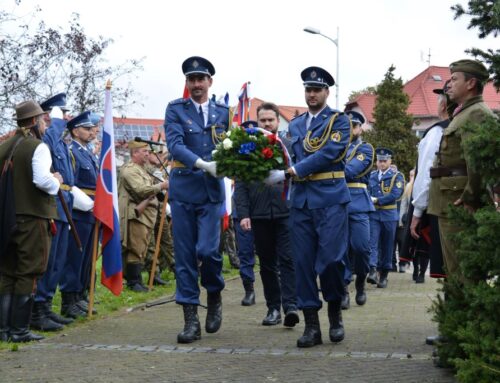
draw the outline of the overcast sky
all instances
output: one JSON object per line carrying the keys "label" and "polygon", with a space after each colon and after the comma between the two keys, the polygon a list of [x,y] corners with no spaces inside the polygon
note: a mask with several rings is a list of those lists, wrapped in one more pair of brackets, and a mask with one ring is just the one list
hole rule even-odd
{"label": "overcast sky", "polygon": [[[335,40],[339,27],[339,44],[340,64],[338,81],[340,90],[339,104],[342,110],[351,92],[378,84],[391,64],[396,65],[396,75],[407,82],[427,67],[430,49],[430,65],[447,66],[450,62],[466,57],[464,50],[469,47],[490,48],[498,47],[498,42],[491,38],[481,41],[477,36],[477,30],[467,30],[468,16],[454,21],[450,6],[456,3],[466,4],[466,0],[290,0],[286,1],[258,0],[251,1],[225,0],[154,1],[108,0],[23,0],[16,8],[14,0],[0,0],[2,9],[22,15],[38,4],[42,9],[42,17],[49,26],[61,25],[66,29],[72,12],[77,12],[88,35],[113,38],[115,42],[107,52],[110,63],[118,64],[128,58],[139,58],[145,56],[144,69],[133,82],[136,88],[142,95],[143,106],[127,113],[127,117],[163,118],[166,105],[171,100],[182,96],[184,81],[181,65],[185,58],[195,55],[203,56],[213,62],[216,72],[210,93],[219,96],[229,92],[231,104],[236,104],[239,90],[245,81],[251,81],[251,95],[283,105],[304,106],[304,94],[300,74],[305,67],[314,65],[324,67],[336,78],[337,49],[334,43],[321,36],[303,32],[304,27],[311,26]],[[329,106],[335,106],[335,89],[331,88]]]}

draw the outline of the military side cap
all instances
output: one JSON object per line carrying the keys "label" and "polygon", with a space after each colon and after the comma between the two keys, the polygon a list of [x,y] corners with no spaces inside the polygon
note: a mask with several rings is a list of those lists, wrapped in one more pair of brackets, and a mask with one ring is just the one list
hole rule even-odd
{"label": "military side cap", "polygon": [[242,123],[241,126],[246,129],[251,128],[256,128],[258,127],[258,123],[256,121],[252,120],[249,120]]}
{"label": "military side cap", "polygon": [[353,124],[359,124],[361,125],[365,123],[365,119],[362,115],[361,113],[351,110],[349,111],[346,112],[346,113],[351,120]]}
{"label": "military side cap", "polygon": [[206,59],[198,56],[188,57],[182,64],[182,69],[183,73],[187,76],[193,74],[202,74],[212,76],[216,73],[213,65]]}
{"label": "military side cap", "polygon": [[101,117],[98,114],[94,113],[90,113],[90,119],[93,125],[93,126],[97,126],[100,122],[101,121]]}
{"label": "military side cap", "polygon": [[58,107],[62,109],[63,110],[68,110],[66,107],[66,94],[64,93],[59,93],[49,98],[40,104],[41,108],[46,112],[50,111],[53,107]]}
{"label": "military side cap", "polygon": [[39,104],[32,100],[28,100],[17,104],[15,108],[16,112],[16,117],[13,118],[16,120],[22,120],[42,115],[45,113],[42,109]]}
{"label": "military side cap", "polygon": [[94,127],[90,118],[91,111],[86,111],[68,121],[67,125],[67,129],[70,130],[81,127],[86,128],[90,128]]}
{"label": "military side cap", "polygon": [[472,75],[481,81],[485,81],[489,79],[489,75],[488,71],[484,65],[484,64],[476,60],[464,59],[451,63],[449,67],[451,73],[459,72],[463,72],[468,73]]}
{"label": "military side cap", "polygon": [[305,87],[309,87],[326,88],[334,85],[335,82],[332,76],[325,70],[319,67],[312,66],[305,69],[301,72],[301,76],[303,83]]}
{"label": "military side cap", "polygon": [[444,84],[443,88],[441,88],[433,89],[433,93],[438,94],[444,94],[446,95],[449,88],[449,86],[448,86],[451,80],[447,80]]}
{"label": "military side cap", "polygon": [[387,148],[377,148],[375,151],[377,156],[377,160],[386,160],[391,159],[391,158],[393,154],[392,150],[391,150]]}
{"label": "military side cap", "polygon": [[144,142],[135,141],[134,139],[129,141],[128,142],[128,148],[131,149],[136,149],[146,147],[148,147],[148,144]]}

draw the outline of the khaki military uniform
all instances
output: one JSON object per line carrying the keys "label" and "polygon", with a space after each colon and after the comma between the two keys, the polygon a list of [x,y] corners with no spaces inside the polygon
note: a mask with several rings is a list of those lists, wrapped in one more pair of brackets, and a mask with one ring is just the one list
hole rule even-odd
{"label": "khaki military uniform", "polygon": [[[155,275],[158,275],[164,270],[168,268],[170,271],[175,272],[175,263],[173,249],[173,241],[171,231],[171,226],[169,220],[166,218],[162,229],[160,243],[160,249],[157,261],[157,269]],[[162,208],[162,203],[159,207],[159,212],[154,232],[152,236],[148,247],[147,256],[145,262],[145,268],[149,271],[151,270],[153,257],[156,249],[156,241],[159,234],[159,230]]]}
{"label": "khaki military uniform", "polygon": [[464,125],[472,122],[479,123],[489,116],[494,115],[483,101],[482,96],[476,96],[466,101],[459,112],[455,115],[448,127],[444,130],[439,149],[431,173],[431,181],[429,199],[428,213],[438,216],[440,236],[445,266],[449,274],[457,272],[458,266],[458,260],[452,236],[460,230],[447,217],[447,208],[460,198],[466,204],[476,208],[480,206],[481,194],[485,192],[480,187],[480,176],[470,166],[470,162],[462,147],[462,142],[470,133],[463,130]]}
{"label": "khaki military uniform", "polygon": [[[154,184],[152,178],[145,168],[132,162],[129,162],[121,168],[119,185],[118,190],[119,198],[120,230],[124,261],[127,263],[143,263],[146,255],[148,245],[156,222],[158,207],[158,201],[155,195],[161,191],[160,184]],[[136,206],[146,199],[152,197],[149,204],[138,217],[135,211]]]}

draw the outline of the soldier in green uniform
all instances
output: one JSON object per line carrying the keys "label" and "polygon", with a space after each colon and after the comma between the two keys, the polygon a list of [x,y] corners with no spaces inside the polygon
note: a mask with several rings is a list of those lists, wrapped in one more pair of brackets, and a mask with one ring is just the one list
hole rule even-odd
{"label": "soldier in green uniform", "polygon": [[51,231],[53,219],[57,218],[56,202],[54,197],[63,181],[60,173],[51,173],[52,162],[49,147],[39,139],[44,134],[46,126],[43,116],[44,112],[35,101],[26,101],[16,105],[16,116],[18,127],[16,134],[0,146],[0,165],[3,170],[6,162],[11,161],[11,198],[14,198],[15,220],[15,229],[9,236],[2,235],[5,242],[0,244],[2,249],[0,256],[0,341],[24,342],[43,339],[43,337],[30,332],[29,327],[37,282],[36,281],[46,270],[51,242]]}
{"label": "soldier in green uniform", "polygon": [[451,79],[447,93],[451,101],[457,103],[459,107],[454,111],[452,121],[444,131],[435,161],[430,171],[431,180],[428,213],[438,216],[440,236],[444,262],[448,275],[456,274],[458,270],[458,259],[453,241],[453,234],[458,232],[459,228],[450,221],[447,216],[447,210],[449,205],[461,206],[471,212],[479,207],[481,194],[479,175],[470,166],[468,157],[462,146],[462,140],[471,133],[462,130],[465,125],[471,123],[480,123],[488,116],[493,116],[492,112],[484,102],[482,96],[483,88],[489,77],[488,71],[480,61],[465,59],[450,64]]}
{"label": "soldier in green uniform", "polygon": [[[149,155],[149,149],[147,143],[131,141],[127,144],[130,150],[130,161],[121,168],[118,188],[120,219],[120,227],[122,246],[122,255],[126,270],[125,276],[128,288],[136,292],[147,292],[148,290],[143,284],[141,273],[146,255],[149,242],[153,233],[158,211],[158,200],[155,195],[168,188],[168,182],[164,181],[155,185],[151,176],[145,168]],[[143,202],[147,205],[142,211],[137,210]]]}

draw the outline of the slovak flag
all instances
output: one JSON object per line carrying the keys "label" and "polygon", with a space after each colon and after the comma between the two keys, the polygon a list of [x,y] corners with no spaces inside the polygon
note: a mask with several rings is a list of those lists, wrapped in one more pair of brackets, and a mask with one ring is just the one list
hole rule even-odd
{"label": "slovak flag", "polygon": [[240,125],[245,121],[249,120],[250,100],[249,93],[249,87],[250,81],[243,84],[238,96],[239,102],[238,101],[237,120],[237,124]]}
{"label": "slovak flag", "polygon": [[120,295],[122,288],[122,263],[120,233],[118,210],[117,177],[115,158],[115,149],[113,127],[112,104],[110,87],[107,86],[105,96],[105,108],[102,143],[99,174],[97,181],[94,208],[94,216],[102,223],[102,260],[101,283],[109,289],[113,294]]}

